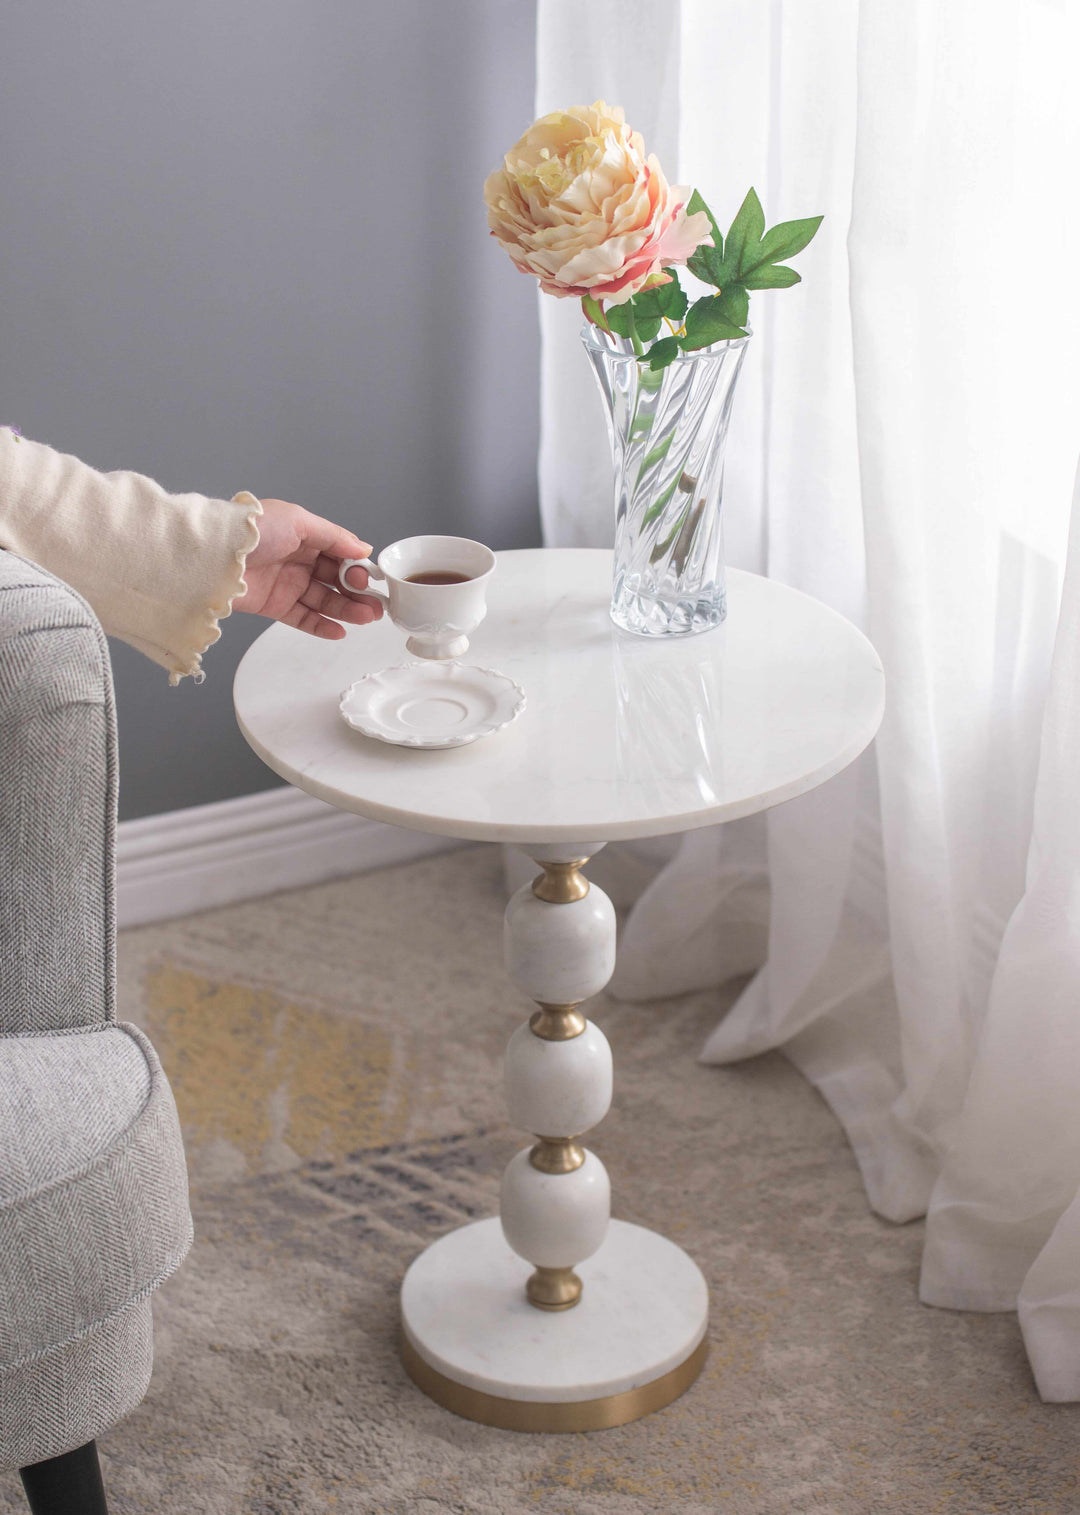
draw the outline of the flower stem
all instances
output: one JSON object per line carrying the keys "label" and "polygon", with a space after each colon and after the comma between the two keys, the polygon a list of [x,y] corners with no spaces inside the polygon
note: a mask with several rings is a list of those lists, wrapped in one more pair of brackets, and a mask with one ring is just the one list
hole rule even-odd
{"label": "flower stem", "polygon": [[640,358],[644,355],[644,349],[637,332],[632,302],[628,302],[626,306],[628,321],[629,334],[636,356]]}

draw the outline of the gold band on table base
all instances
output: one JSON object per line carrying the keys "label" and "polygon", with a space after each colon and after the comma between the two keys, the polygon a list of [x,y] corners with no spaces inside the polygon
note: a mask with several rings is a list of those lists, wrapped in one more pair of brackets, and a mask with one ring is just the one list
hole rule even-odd
{"label": "gold band on table base", "polygon": [[704,1365],[708,1349],[707,1338],[678,1366],[651,1382],[623,1392],[589,1400],[560,1403],[504,1399],[455,1382],[428,1364],[406,1337],[402,1338],[402,1358],[406,1371],[421,1390],[440,1405],[465,1418],[502,1429],[532,1432],[579,1432],[606,1429],[626,1424],[671,1404],[692,1385]]}

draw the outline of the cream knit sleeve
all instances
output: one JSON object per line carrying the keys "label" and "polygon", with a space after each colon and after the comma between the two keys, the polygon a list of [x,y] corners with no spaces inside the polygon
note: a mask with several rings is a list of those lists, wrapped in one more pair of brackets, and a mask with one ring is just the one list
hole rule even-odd
{"label": "cream knit sleeve", "polygon": [[201,654],[220,636],[219,620],[230,614],[233,599],[245,591],[243,574],[247,555],[259,540],[260,503],[246,491],[225,502],[195,494],[170,495],[150,478],[131,472],[101,473],[80,461],[0,426],[0,545],[34,561],[68,583],[89,602],[107,632],[124,640],[169,670],[171,684],[188,674],[201,679]]}

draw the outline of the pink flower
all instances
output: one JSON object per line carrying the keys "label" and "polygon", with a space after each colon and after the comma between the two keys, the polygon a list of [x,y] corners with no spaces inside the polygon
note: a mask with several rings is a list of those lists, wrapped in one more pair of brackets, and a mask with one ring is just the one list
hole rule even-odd
{"label": "pink flower", "polygon": [[655,155],[645,156],[642,137],[627,127],[622,109],[598,101],[590,107],[576,107],[540,118],[507,154],[502,167],[489,176],[484,188],[490,230],[520,270],[538,277],[542,290],[558,297],[590,297],[613,304],[624,304],[646,285],[667,282],[662,267],[684,264],[699,245],[712,245],[709,218],[703,211],[688,216],[684,208],[693,191],[685,186],[669,186]]}

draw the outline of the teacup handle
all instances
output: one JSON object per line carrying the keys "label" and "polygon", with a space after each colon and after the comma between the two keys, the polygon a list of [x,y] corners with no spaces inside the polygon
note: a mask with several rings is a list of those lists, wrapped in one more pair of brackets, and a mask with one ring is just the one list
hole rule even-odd
{"label": "teacup handle", "polygon": [[[384,599],[389,599],[389,592],[385,585],[385,576],[371,558],[349,558],[341,561],[338,574],[340,585],[351,594],[362,593],[373,593]],[[353,566],[363,566],[369,573],[369,582],[365,591],[358,591],[349,586],[345,576]],[[382,581],[381,586],[376,580]]]}

